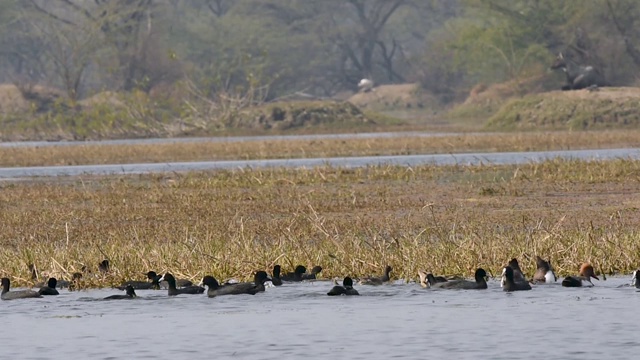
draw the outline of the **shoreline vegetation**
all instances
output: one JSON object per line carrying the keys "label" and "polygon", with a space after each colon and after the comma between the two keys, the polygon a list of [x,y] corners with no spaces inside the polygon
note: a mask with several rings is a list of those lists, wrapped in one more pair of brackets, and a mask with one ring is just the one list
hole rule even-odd
{"label": "shoreline vegetation", "polygon": [[97,143],[90,143],[66,146],[0,147],[0,167],[15,167],[73,165],[92,165],[130,163],[147,163],[193,161],[272,159],[395,155],[436,154],[479,152],[508,152],[620,148],[640,147],[640,130],[611,130],[609,131],[585,131],[575,132],[567,131],[545,132],[493,133],[473,133],[427,137],[414,136],[409,133],[401,137],[356,139],[266,140],[238,142],[183,142],[158,144],[104,145]]}
{"label": "shoreline vegetation", "polygon": [[328,133],[345,132],[406,131],[473,132],[482,131],[552,131],[635,130],[640,119],[636,110],[640,101],[640,87],[608,87],[591,90],[561,91],[545,91],[532,87],[529,92],[515,91],[513,84],[499,84],[472,91],[464,102],[440,103],[421,92],[417,84],[380,85],[367,93],[358,92],[342,99],[288,100],[251,104],[204,114],[187,108],[188,100],[162,101],[140,91],[128,93],[102,93],[75,103],[60,99],[48,101],[45,109],[27,101],[15,110],[9,106],[0,107],[0,141],[44,141],[211,136]]}
{"label": "shoreline vegetation", "polygon": [[[349,274],[360,276],[379,273],[387,264],[393,266],[395,278],[414,279],[421,268],[436,274],[470,276],[479,265],[497,277],[509,258],[518,258],[525,274],[531,276],[535,270],[534,255],[550,258],[559,277],[575,273],[582,262],[590,262],[599,274],[626,274],[637,268],[640,193],[636,192],[640,178],[640,161],[620,160],[597,162],[552,160],[537,164],[494,166],[428,166],[412,167],[381,166],[353,169],[334,168],[238,170],[176,174],[40,179],[0,184],[0,276],[10,276],[17,287],[32,284],[28,263],[36,266],[42,279],[51,276],[68,279],[85,265],[94,275],[85,275],[85,287],[115,286],[125,280],[142,279],[144,271],[155,270],[198,281],[206,273],[222,279],[232,277],[250,279],[254,270],[268,270],[278,263],[288,272],[297,264],[322,266],[324,279]],[[110,273],[102,274],[96,267],[105,257],[111,261]]]}

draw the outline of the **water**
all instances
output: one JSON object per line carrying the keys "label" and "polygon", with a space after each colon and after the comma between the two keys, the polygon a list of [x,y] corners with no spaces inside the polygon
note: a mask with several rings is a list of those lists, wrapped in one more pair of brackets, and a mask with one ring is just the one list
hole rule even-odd
{"label": "water", "polygon": [[449,290],[425,290],[414,284],[397,284],[378,287],[356,286],[361,297],[329,297],[325,294],[333,285],[326,281],[285,285],[254,296],[247,295],[225,296],[211,299],[203,295],[184,295],[168,298],[165,291],[138,290],[138,300],[102,301],[93,299],[123,292],[113,289],[105,289],[71,293],[64,289],[58,297],[0,302],[0,313],[3,323],[0,333],[4,345],[1,358],[42,359],[90,358],[95,359],[185,359],[189,358],[298,359],[344,358],[351,359],[423,358],[440,359],[521,359],[542,358],[565,359],[634,359],[640,349],[640,340],[636,332],[639,319],[640,293],[628,286],[629,278],[618,277],[598,282],[594,288],[563,288],[558,285],[536,286],[532,291],[509,294],[502,292],[497,281],[491,281],[488,290],[463,291]]}
{"label": "water", "polygon": [[574,150],[524,152],[509,152],[487,153],[411,155],[351,157],[289,159],[247,160],[188,162],[131,164],[62,166],[22,167],[0,168],[0,179],[16,179],[33,176],[59,176],[130,174],[194,171],[221,169],[285,167],[295,168],[324,166],[328,165],[338,167],[358,167],[380,165],[416,166],[429,164],[442,165],[514,164],[533,163],[555,158],[589,160],[604,160],[620,158],[635,159],[640,159],[640,148],[626,148],[622,149]]}

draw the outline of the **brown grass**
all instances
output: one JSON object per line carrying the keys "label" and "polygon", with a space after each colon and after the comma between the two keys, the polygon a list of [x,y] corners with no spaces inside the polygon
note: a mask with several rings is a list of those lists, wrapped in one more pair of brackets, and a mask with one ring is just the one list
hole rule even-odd
{"label": "brown grass", "polygon": [[7,167],[22,166],[69,165],[96,164],[135,163],[244,159],[297,158],[380,155],[400,155],[440,153],[556,150],[636,147],[640,146],[640,130],[628,131],[578,132],[509,133],[495,134],[474,134],[424,138],[409,135],[397,138],[296,140],[260,141],[218,143],[179,143],[144,145],[85,145],[73,146],[0,148],[0,166]]}
{"label": "brown grass", "polygon": [[637,269],[640,246],[638,241],[640,161],[617,160],[608,162],[553,161],[522,166],[374,167],[355,169],[321,168],[305,170],[270,169],[100,178],[69,178],[58,181],[43,180],[0,184],[0,276],[11,276],[17,286],[30,283],[27,264],[35,263],[42,277],[53,275],[66,278],[86,264],[95,275],[99,260],[110,258],[113,272],[105,276],[87,275],[88,286],[103,286],[138,277],[147,270],[167,271],[196,280],[208,273],[220,278],[235,277],[250,278],[252,271],[271,268],[277,262],[290,271],[296,264],[323,265],[325,277],[379,273],[384,265],[392,264],[395,278],[412,278],[423,268],[438,274],[460,274],[469,276],[478,265],[496,274],[511,257],[519,258],[524,271],[530,275],[534,272],[533,255],[551,258],[559,274],[576,273],[580,262],[590,261],[599,272],[614,273]]}

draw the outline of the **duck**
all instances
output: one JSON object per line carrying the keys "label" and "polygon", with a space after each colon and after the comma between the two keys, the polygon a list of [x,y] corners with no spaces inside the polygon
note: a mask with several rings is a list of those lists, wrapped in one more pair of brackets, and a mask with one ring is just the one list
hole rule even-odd
{"label": "duck", "polygon": [[331,296],[344,295],[351,296],[355,295],[355,296],[359,295],[358,291],[353,288],[353,280],[348,276],[343,279],[343,285],[341,286],[337,285],[332,288],[327,294],[327,295]]}
{"label": "duck", "polygon": [[161,276],[157,275],[154,271],[150,271],[145,274],[150,281],[126,281],[116,288],[120,290],[125,290],[127,286],[131,285],[135,289],[159,289],[160,287],[159,281]]}
{"label": "duck", "polygon": [[[517,259],[516,258],[512,258],[509,262],[507,266],[512,268],[514,282],[519,283],[527,282],[521,270]],[[503,287],[506,279],[505,280],[504,271],[504,267],[503,270],[503,277],[502,275],[500,286]]]}
{"label": "duck", "polygon": [[461,280],[454,280],[446,282],[437,283],[432,286],[432,288],[439,289],[487,289],[487,285],[486,280],[487,274],[485,270],[479,267],[475,272],[474,279],[475,277],[475,281]]}
{"label": "duck", "polygon": [[159,282],[166,280],[168,284],[168,296],[175,296],[181,294],[200,294],[204,293],[205,289],[199,286],[188,286],[177,289],[176,284],[176,279],[171,273],[167,273],[159,279]]}
{"label": "duck", "polygon": [[632,275],[632,281],[631,285],[636,287],[636,288],[640,289],[640,270],[635,270]]}
{"label": "duck", "polygon": [[59,293],[57,289],[56,288],[57,282],[56,278],[53,278],[53,277],[48,279],[47,285],[42,287],[38,291],[40,295],[59,295]]}
{"label": "duck", "polygon": [[536,261],[537,269],[534,275],[533,280],[534,284],[544,284],[553,283],[557,281],[557,277],[552,268],[550,258],[547,262],[539,256],[536,256]]}
{"label": "duck", "polygon": [[390,281],[390,277],[389,275],[392,270],[391,266],[387,265],[385,268],[384,274],[382,276],[378,277],[366,277],[361,279],[359,283],[361,285],[375,285],[373,286],[381,285]]}
{"label": "duck", "polygon": [[271,281],[274,286],[281,286],[282,284],[283,283],[281,277],[280,279],[281,266],[279,265],[275,265],[273,268],[272,276]]}
{"label": "duck", "polygon": [[437,283],[443,282],[447,282],[448,281],[445,277],[439,276],[435,276],[431,273],[427,273],[423,270],[419,270],[418,272],[420,280],[420,285],[424,288],[428,288],[432,286]]}
{"label": "duck", "polygon": [[128,285],[125,287],[126,295],[112,295],[104,298],[104,300],[113,300],[132,299],[137,297],[134,288],[132,285]]}
{"label": "duck", "polygon": [[531,290],[530,284],[525,280],[519,282],[515,280],[515,273],[514,269],[510,266],[505,266],[502,273],[503,283],[502,290],[508,292],[526,290]]}
{"label": "duck", "polygon": [[318,275],[323,269],[321,266],[314,266],[312,269],[310,274],[307,274],[303,273],[302,276],[302,280],[314,280],[316,279]]}
{"label": "duck", "polygon": [[599,279],[595,274],[593,267],[588,263],[583,263],[580,268],[579,275],[575,276],[569,276],[565,278],[562,282],[563,287],[583,287],[583,281],[589,282],[593,286],[595,285],[591,282],[591,278],[598,280]]}
{"label": "duck", "polygon": [[298,282],[303,280],[303,274],[307,271],[306,267],[302,265],[297,265],[294,271],[295,272],[290,272],[282,276],[281,279],[284,281],[294,282]]}
{"label": "duck", "polygon": [[221,286],[213,276],[207,276],[203,277],[201,284],[208,287],[207,292],[207,297],[213,297],[227,295],[234,295],[247,294],[254,295],[260,292],[264,292],[265,288],[264,283],[268,280],[272,280],[265,271],[257,271],[254,276],[254,282],[249,282],[230,284]]}
{"label": "duck", "polygon": [[11,300],[29,298],[39,298],[43,296],[38,292],[31,290],[10,291],[10,279],[6,278],[2,278],[1,281],[2,287],[2,291],[0,297],[0,299],[5,300]]}

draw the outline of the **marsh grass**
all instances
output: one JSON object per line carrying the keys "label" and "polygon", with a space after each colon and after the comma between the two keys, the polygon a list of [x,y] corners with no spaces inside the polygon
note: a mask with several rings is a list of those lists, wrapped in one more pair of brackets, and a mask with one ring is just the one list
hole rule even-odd
{"label": "marsh grass", "polygon": [[[436,166],[408,167],[382,166],[353,169],[336,168],[243,170],[119,177],[87,177],[0,184],[0,276],[10,276],[17,286],[31,284],[28,264],[35,264],[41,278],[53,275],[67,279],[86,264],[85,287],[114,285],[128,279],[143,279],[143,271],[169,272],[198,281],[204,274],[250,279],[253,271],[281,264],[284,271],[291,271],[296,264],[324,266],[323,277],[380,273],[387,263],[394,267],[393,278],[414,279],[421,268],[439,274],[470,276],[479,265],[496,275],[508,260],[517,256],[525,273],[533,275],[535,254],[550,259],[560,275],[575,274],[581,262],[590,261],[599,272],[618,273],[637,269],[640,259],[639,209],[640,161],[587,162],[558,160],[520,166]],[[111,272],[103,276],[96,267],[103,258],[111,259]]]}
{"label": "marsh grass", "polygon": [[279,140],[250,141],[217,143],[213,142],[151,144],[125,145],[106,145],[92,144],[72,146],[33,147],[0,147],[0,167],[23,166],[104,164],[218,160],[242,160],[280,158],[302,158],[348,156],[403,155],[433,153],[487,152],[585,149],[640,146],[640,131],[604,131],[602,132],[557,132],[529,133],[467,134],[437,137],[424,137],[412,136],[388,138],[349,139]]}

